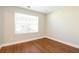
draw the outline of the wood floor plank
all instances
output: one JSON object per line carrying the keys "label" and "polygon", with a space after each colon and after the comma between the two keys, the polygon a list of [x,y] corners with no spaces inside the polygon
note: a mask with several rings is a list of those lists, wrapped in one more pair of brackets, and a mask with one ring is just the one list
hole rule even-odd
{"label": "wood floor plank", "polygon": [[79,53],[79,49],[73,47],[59,42],[46,38],[42,38],[42,39],[32,41],[18,44],[8,46],[4,47],[2,47],[2,50],[1,48],[0,53]]}

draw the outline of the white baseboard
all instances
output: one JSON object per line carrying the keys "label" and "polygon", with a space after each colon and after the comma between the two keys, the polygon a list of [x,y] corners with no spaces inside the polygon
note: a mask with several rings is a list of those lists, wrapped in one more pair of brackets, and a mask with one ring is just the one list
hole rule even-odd
{"label": "white baseboard", "polygon": [[68,42],[62,41],[56,38],[48,37],[50,36],[44,36],[47,38],[60,42],[70,46],[74,47],[79,49],[79,45],[76,45]]}
{"label": "white baseboard", "polygon": [[62,41],[58,39],[47,36],[41,36],[43,37],[39,37],[30,39],[26,39],[22,41],[14,42],[4,44],[0,46],[0,48],[7,46],[8,46],[20,43],[28,42],[33,40],[37,40],[43,38],[48,38],[59,42],[63,43],[67,45],[70,45],[71,46],[79,49],[79,46],[68,42]]}
{"label": "white baseboard", "polygon": [[24,39],[26,40],[16,42],[6,43],[0,46],[0,48],[12,45],[21,43],[28,42],[33,40],[37,40],[42,38],[46,38],[43,36],[41,37],[34,38],[28,39]]}

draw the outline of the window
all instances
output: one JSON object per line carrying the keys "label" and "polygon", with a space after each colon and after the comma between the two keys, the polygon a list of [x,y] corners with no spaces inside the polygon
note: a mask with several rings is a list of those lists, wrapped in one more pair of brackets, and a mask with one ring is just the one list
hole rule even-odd
{"label": "window", "polygon": [[38,32],[38,16],[34,16],[20,13],[15,13],[15,33],[18,34],[27,33]]}

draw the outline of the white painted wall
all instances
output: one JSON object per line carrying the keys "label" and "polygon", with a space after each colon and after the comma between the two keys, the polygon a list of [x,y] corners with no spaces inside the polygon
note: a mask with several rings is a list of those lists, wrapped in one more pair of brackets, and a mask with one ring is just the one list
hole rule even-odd
{"label": "white painted wall", "polygon": [[[4,42],[3,40],[4,44],[6,44],[9,43],[7,44],[12,43],[22,41],[34,38],[43,37],[45,34],[45,27],[44,29],[45,23],[45,14],[39,13],[34,11],[28,10],[22,8],[14,7],[3,7],[4,9],[3,13],[4,11],[3,19],[4,17],[4,22],[3,26],[4,30],[3,33],[4,31]],[[14,33],[14,27],[15,29],[14,24],[14,16],[15,12],[25,13],[26,14],[35,15],[39,17],[39,32],[37,33],[31,33],[21,34],[19,35],[18,33],[18,35]]]}
{"label": "white painted wall", "polygon": [[74,45],[78,45],[79,47],[79,7],[64,7],[59,9],[58,9],[55,11],[47,15],[47,36],[58,39],[61,41],[63,41],[74,44]]}
{"label": "white painted wall", "polygon": [[2,38],[3,32],[3,28],[1,27],[3,27],[2,23],[3,25],[2,21],[3,23],[2,16],[2,8],[0,8],[0,45],[1,45],[3,41],[3,36]]}
{"label": "white painted wall", "polygon": [[3,8],[1,6],[0,11],[0,46],[3,42]]}

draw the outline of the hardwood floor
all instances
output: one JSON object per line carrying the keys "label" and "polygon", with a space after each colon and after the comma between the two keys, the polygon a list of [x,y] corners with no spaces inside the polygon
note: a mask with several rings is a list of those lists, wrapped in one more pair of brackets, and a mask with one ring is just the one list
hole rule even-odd
{"label": "hardwood floor", "polygon": [[45,38],[41,39],[32,41],[19,44],[9,46],[3,47],[0,51],[2,53],[79,53],[79,49],[66,45],[56,41]]}

